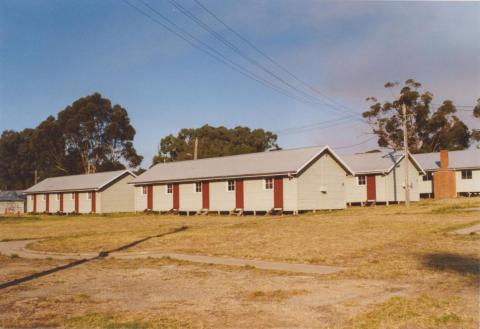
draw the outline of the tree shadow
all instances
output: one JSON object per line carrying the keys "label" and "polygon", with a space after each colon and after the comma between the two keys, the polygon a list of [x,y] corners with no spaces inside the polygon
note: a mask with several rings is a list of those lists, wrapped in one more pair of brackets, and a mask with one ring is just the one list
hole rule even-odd
{"label": "tree shadow", "polygon": [[134,241],[130,243],[108,251],[102,251],[96,256],[89,258],[82,259],[73,261],[67,264],[59,266],[54,268],[31,274],[27,276],[9,281],[4,283],[0,283],[0,290],[3,289],[14,286],[55,273],[64,270],[78,266],[82,264],[90,262],[94,260],[101,259],[107,257],[111,253],[125,250],[130,248],[143,242],[153,238],[157,238],[187,230],[188,228],[186,225],[168,232],[156,235],[150,236]]}
{"label": "tree shadow", "polygon": [[432,269],[436,271],[443,271],[454,272],[458,273],[462,275],[474,275],[478,277],[480,274],[480,259],[475,257],[471,257],[448,253],[435,253],[433,254],[428,254],[423,256],[423,264]]}

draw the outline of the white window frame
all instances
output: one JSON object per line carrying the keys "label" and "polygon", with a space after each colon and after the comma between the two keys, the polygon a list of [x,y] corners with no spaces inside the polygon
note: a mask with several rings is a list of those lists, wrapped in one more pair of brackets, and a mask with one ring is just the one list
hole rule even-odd
{"label": "white window frame", "polygon": [[60,201],[60,193],[56,193],[56,201]]}
{"label": "white window frame", "polygon": [[93,195],[93,192],[89,191],[91,192],[87,192],[86,198],[87,200],[91,200]]}
{"label": "white window frame", "polygon": [[[357,175],[356,183],[357,181],[357,186],[366,186],[367,179],[366,177],[368,176],[364,175],[359,175],[358,177]],[[362,177],[363,179],[363,183],[360,183],[360,178]]]}
{"label": "white window frame", "polygon": [[[461,176],[462,180],[469,180],[473,179],[473,171],[470,169],[463,169],[465,170],[461,170]],[[465,172],[465,176],[464,174]]]}
{"label": "white window frame", "polygon": [[[263,183],[264,190],[273,190],[274,188],[274,179],[272,178],[264,178],[264,185]],[[268,187],[267,185],[267,181],[271,181],[271,187]]]}
{"label": "white window frame", "polygon": [[[193,184],[194,190],[194,192],[197,193],[202,193],[202,182],[196,182]],[[198,189],[196,188],[199,187]]]}
{"label": "white window frame", "polygon": [[71,195],[71,200],[75,200],[75,192],[72,192]]}
{"label": "white window frame", "polygon": [[147,189],[149,188],[145,185],[142,186],[141,194],[143,195],[147,195],[148,191]]}
{"label": "white window frame", "polygon": [[[226,185],[226,191],[229,192],[234,192],[236,189],[236,181],[234,180],[227,180]],[[230,183],[233,183],[233,189],[230,189]]]}
{"label": "white window frame", "polygon": [[45,201],[46,201],[46,194],[43,194],[42,196],[42,200]]}
{"label": "white window frame", "polygon": [[425,174],[422,178],[422,180],[426,182],[434,180],[433,179],[433,174],[430,170],[430,172],[426,172],[426,176]]}
{"label": "white window frame", "polygon": [[173,192],[173,184],[166,184],[165,189],[165,194],[172,194]]}

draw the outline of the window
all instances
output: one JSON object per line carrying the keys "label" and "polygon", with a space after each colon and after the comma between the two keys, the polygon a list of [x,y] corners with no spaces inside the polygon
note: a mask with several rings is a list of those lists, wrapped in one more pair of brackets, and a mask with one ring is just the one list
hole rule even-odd
{"label": "window", "polygon": [[71,200],[74,200],[75,198],[75,193],[71,193]]}
{"label": "window", "polygon": [[427,172],[426,175],[423,176],[423,181],[431,181],[433,180],[433,176],[432,172]]}
{"label": "window", "polygon": [[142,195],[147,195],[147,186],[142,186]]}
{"label": "window", "polygon": [[266,178],[264,181],[264,186],[266,190],[274,189],[273,188],[273,179],[271,178]]}
{"label": "window", "polygon": [[200,182],[196,182],[194,188],[195,186],[195,192],[200,193],[198,192],[202,192],[202,183]]}
{"label": "window", "polygon": [[167,194],[171,194],[173,191],[173,185],[171,184],[167,184],[166,187],[166,192]]}
{"label": "window", "polygon": [[366,185],[366,176],[362,175],[361,176],[357,176],[357,185],[361,186],[362,185]]}
{"label": "window", "polygon": [[32,200],[33,202],[34,198],[34,195],[32,195],[34,194],[30,195],[30,200]]}
{"label": "window", "polygon": [[233,180],[228,180],[227,183],[227,191],[235,191],[235,181]]}
{"label": "window", "polygon": [[463,170],[462,169],[461,174],[462,179],[472,179],[472,170]]}
{"label": "window", "polygon": [[45,202],[46,198],[46,194],[43,194],[43,199]]}
{"label": "window", "polygon": [[56,200],[59,201],[60,199],[60,193],[57,193],[56,196]]}
{"label": "window", "polygon": [[92,192],[87,192],[87,200],[91,200],[92,198]]}

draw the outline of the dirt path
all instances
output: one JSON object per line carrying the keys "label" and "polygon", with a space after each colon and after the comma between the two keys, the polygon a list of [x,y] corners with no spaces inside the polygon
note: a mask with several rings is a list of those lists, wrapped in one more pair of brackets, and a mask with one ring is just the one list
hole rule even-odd
{"label": "dirt path", "polygon": [[454,231],[455,234],[463,235],[476,234],[480,234],[480,224],[476,224],[476,225],[469,227],[461,229]]}
{"label": "dirt path", "polygon": [[212,264],[243,267],[244,266],[251,266],[259,269],[280,271],[301,273],[324,274],[331,274],[342,270],[343,268],[331,266],[316,265],[266,261],[214,256],[198,255],[151,251],[137,252],[127,252],[93,253],[55,253],[34,251],[26,249],[27,244],[34,242],[36,240],[19,240],[15,241],[0,242],[0,253],[8,256],[13,255],[17,255],[20,257],[30,259],[45,259],[49,258],[56,259],[74,259],[78,260],[99,257],[109,257],[117,259],[133,259],[156,258],[161,258],[168,257],[173,259],[198,263]]}

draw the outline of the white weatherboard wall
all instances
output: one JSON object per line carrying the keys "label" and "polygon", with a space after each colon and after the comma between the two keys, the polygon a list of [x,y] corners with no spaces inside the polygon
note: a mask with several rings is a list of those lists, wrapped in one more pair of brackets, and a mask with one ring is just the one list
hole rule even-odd
{"label": "white weatherboard wall", "polygon": [[91,211],[91,200],[89,199],[87,199],[87,192],[79,192],[79,213],[90,213]]}
{"label": "white weatherboard wall", "polygon": [[213,181],[209,183],[209,192],[210,210],[215,211],[229,211],[234,209],[236,204],[235,191],[228,191],[227,186],[227,181]]}
{"label": "white weatherboard wall", "polygon": [[[405,201],[404,179],[405,175],[404,160],[401,160],[391,171],[388,175],[379,174],[375,175],[376,193],[376,202],[401,202]],[[367,199],[366,185],[357,185],[357,177],[348,176],[346,182],[347,202],[365,202]],[[410,201],[418,201],[420,193],[420,183],[422,183],[422,177],[411,161],[409,163],[409,181],[411,186],[410,193]]]}
{"label": "white weatherboard wall", "polygon": [[472,179],[462,179],[461,173],[460,169],[459,171],[456,171],[456,181],[457,193],[466,192],[464,193],[473,192],[480,192],[480,170],[472,170]]}
{"label": "white weatherboard wall", "polygon": [[42,213],[40,212],[45,212],[46,208],[46,205],[45,194],[37,194],[37,198],[36,209],[37,207],[36,211]]}
{"label": "white weatherboard wall", "polygon": [[346,175],[345,171],[335,160],[330,154],[326,153],[310,165],[298,178],[298,210],[331,209],[341,209],[346,207],[345,183],[346,179]]}
{"label": "white weatherboard wall", "polygon": [[[153,210],[158,211],[168,211],[172,209],[173,207],[173,193],[167,193],[167,185],[165,184],[162,184],[158,185],[154,185],[153,188]],[[145,202],[145,207],[146,205],[146,200]]]}
{"label": "white weatherboard wall", "polygon": [[266,190],[264,184],[264,179],[245,179],[243,183],[244,185],[244,211],[268,211],[272,209],[274,204],[274,200],[273,189]]}
{"label": "white weatherboard wall", "polygon": [[26,206],[27,212],[33,212],[33,198],[34,198],[33,194],[31,195],[27,195],[26,201],[27,203],[27,208]]}
{"label": "white weatherboard wall", "polygon": [[22,201],[0,201],[0,215],[8,213],[23,213],[24,211],[24,202]]}
{"label": "white weatherboard wall", "polygon": [[55,213],[60,211],[60,205],[59,194],[55,193],[51,193],[49,197],[49,212],[51,213]]}
{"label": "white weatherboard wall", "polygon": [[202,209],[202,192],[195,192],[195,184],[190,182],[191,183],[185,183],[179,184],[180,211],[197,211]]}
{"label": "white weatherboard wall", "polygon": [[287,177],[283,178],[283,205],[284,205],[283,209],[286,211],[297,211],[298,209],[298,179],[293,177],[289,178],[290,177]]}
{"label": "white weatherboard wall", "polygon": [[433,193],[433,180],[425,181],[424,181],[422,177],[420,177],[419,182],[419,193],[424,194],[429,194]]}
{"label": "white weatherboard wall", "polygon": [[[143,211],[147,209],[147,195],[142,193],[143,187],[141,186],[136,186],[134,190],[134,196],[135,210],[138,211]],[[155,194],[154,197],[155,199]]]}
{"label": "white weatherboard wall", "polygon": [[75,207],[74,194],[69,192],[68,193],[64,193],[63,197],[64,207],[64,212],[67,213],[71,213],[75,211]]}
{"label": "white weatherboard wall", "polygon": [[347,202],[362,202],[366,201],[367,198],[366,185],[358,185],[358,177],[356,176],[347,176],[346,179],[346,198]]}
{"label": "white weatherboard wall", "polygon": [[97,212],[101,213],[124,212],[131,212],[135,210],[135,204],[134,200],[135,186],[127,184],[135,178],[130,175],[126,175],[121,178],[110,184],[105,188],[98,193],[97,192],[96,207]]}

